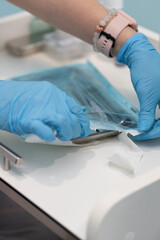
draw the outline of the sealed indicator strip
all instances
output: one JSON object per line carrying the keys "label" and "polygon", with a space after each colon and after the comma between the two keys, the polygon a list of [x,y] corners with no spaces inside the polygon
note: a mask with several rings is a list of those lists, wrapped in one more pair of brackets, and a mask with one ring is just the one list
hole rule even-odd
{"label": "sealed indicator strip", "polygon": [[19,76],[11,79],[11,80],[22,81],[48,81],[54,84],[59,88],[67,93],[70,97],[74,98],[77,103],[86,107],[86,111],[90,120],[91,129],[95,130],[100,129],[115,131],[123,131],[137,128],[138,114],[138,110],[123,97],[107,80],[90,62],[85,62],[87,63],[69,65],[45,70],[28,74],[28,75]]}

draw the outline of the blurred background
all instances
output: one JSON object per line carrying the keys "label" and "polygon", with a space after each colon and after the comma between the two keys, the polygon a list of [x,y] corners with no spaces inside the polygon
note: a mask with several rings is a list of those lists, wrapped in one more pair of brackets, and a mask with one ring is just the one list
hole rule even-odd
{"label": "blurred background", "polygon": [[[123,10],[125,11],[133,17],[138,21],[139,25],[146,27],[154,31],[159,32],[160,32],[160,11],[159,13],[160,7],[160,0],[124,0],[124,8]],[[0,0],[0,18],[3,17],[16,13],[23,11],[4,0]]]}

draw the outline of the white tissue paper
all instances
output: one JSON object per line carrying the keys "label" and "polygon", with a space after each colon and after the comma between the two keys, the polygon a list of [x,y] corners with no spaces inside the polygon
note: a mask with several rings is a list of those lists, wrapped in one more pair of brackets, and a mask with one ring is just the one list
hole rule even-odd
{"label": "white tissue paper", "polygon": [[124,133],[119,134],[117,138],[119,143],[116,145],[118,145],[116,148],[116,152],[114,151],[113,155],[109,156],[110,163],[114,164],[115,165],[126,169],[130,171],[131,172],[135,173],[139,166],[142,158],[143,156],[143,151],[128,137],[127,132],[122,132]]}

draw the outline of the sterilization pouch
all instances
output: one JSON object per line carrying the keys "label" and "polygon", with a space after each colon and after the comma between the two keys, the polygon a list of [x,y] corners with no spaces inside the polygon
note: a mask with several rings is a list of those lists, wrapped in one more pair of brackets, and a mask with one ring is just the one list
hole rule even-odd
{"label": "sterilization pouch", "polygon": [[[112,131],[127,131],[131,129],[137,129],[138,114],[138,110],[115,89],[109,82],[96,68],[91,62],[88,61],[84,63],[79,63],[46,69],[42,71],[39,71],[20,76],[14,77],[9,80],[20,81],[48,81],[54,84],[59,88],[67,93],[70,97],[74,98],[77,103],[86,107],[86,112],[89,118],[91,127],[92,133],[97,132],[102,132],[103,130]],[[34,135],[34,141],[39,141],[41,140],[36,140]],[[27,135],[23,139],[27,140]],[[29,136],[30,142],[31,140],[31,136]]]}

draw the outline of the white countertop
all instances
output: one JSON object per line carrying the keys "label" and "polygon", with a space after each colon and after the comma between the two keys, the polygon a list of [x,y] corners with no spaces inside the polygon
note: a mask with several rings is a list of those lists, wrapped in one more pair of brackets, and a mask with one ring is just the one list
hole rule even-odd
{"label": "white countertop", "polygon": [[[31,144],[22,142],[16,137],[8,133],[0,131],[0,141],[16,152],[24,158],[23,164],[19,167],[12,166],[11,171],[5,172],[0,169],[0,177],[19,192],[68,229],[81,239],[86,239],[86,233],[87,223],[92,210],[97,201],[104,195],[109,195],[123,190],[124,186],[130,186],[139,179],[143,179],[145,186],[145,176],[147,181],[148,172],[154,172],[160,165],[160,160],[159,156],[160,152],[160,140],[155,140],[137,143],[144,152],[142,163],[135,176],[124,170],[109,166],[107,157],[117,145],[117,138],[105,140],[97,145],[82,147],[65,147],[37,144]],[[0,56],[0,78],[4,79],[32,71],[52,67],[60,64],[55,61],[44,53],[39,53],[23,58],[16,58],[1,49]],[[106,59],[95,54],[91,54],[88,58],[129,101],[138,107],[138,101],[130,80],[129,72],[126,67],[118,67],[111,61]],[[137,189],[140,187],[137,184]]]}

